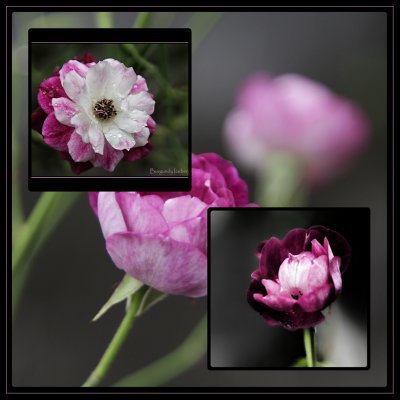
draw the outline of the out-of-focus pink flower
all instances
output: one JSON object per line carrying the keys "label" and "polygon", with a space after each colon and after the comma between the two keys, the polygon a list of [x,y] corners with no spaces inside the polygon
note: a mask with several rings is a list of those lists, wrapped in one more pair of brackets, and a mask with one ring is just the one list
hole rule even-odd
{"label": "out-of-focus pink flower", "polygon": [[342,289],[342,273],[348,268],[351,250],[347,242],[339,233],[320,226],[315,226],[308,229],[295,229],[290,231],[283,240],[272,238],[262,243],[258,248],[257,255],[260,261],[260,266],[252,275],[252,281],[247,293],[247,299],[250,305],[257,311],[261,313],[267,323],[271,325],[280,325],[289,330],[303,329],[314,326],[325,319],[321,311],[334,301]]}
{"label": "out-of-focus pink flower", "polygon": [[117,60],[109,59],[94,63],[89,55],[84,55],[83,62],[71,60],[64,64],[61,69],[55,70],[54,75],[41,83],[38,94],[39,109],[32,114],[32,127],[42,133],[45,143],[62,153],[64,159],[70,160],[72,169],[78,173],[92,166],[97,166],[112,172],[121,159],[133,161],[143,157],[151,150],[149,139],[155,128],[155,121],[149,116],[153,113],[155,101],[149,92],[145,79]]}
{"label": "out-of-focus pink flower", "polygon": [[239,176],[233,164],[217,155],[210,154],[192,155],[192,192],[165,192],[161,193],[151,192],[94,192],[89,195],[90,203],[99,219],[108,251],[116,266],[135,278],[156,289],[166,293],[196,297],[205,296],[207,292],[207,210],[210,206],[217,207],[249,206],[247,185]]}
{"label": "out-of-focus pink flower", "polygon": [[302,76],[291,74],[281,76],[274,79],[265,74],[259,73],[248,78],[240,88],[236,101],[236,105],[225,121],[225,132],[226,142],[239,161],[251,168],[258,170],[265,168],[268,158],[277,151],[291,154],[305,164],[306,177],[310,183],[320,182],[334,175],[348,163],[365,145],[369,129],[366,117],[356,105],[347,100],[336,95],[323,85]]}

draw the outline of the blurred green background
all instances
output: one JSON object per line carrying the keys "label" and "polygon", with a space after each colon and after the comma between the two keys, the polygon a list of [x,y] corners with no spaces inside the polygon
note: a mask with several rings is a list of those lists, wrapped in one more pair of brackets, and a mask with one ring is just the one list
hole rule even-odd
{"label": "blurred green background", "polygon": [[[205,357],[192,369],[170,381],[165,385],[190,387],[207,386],[382,386],[386,384],[387,319],[386,304],[387,251],[387,15],[383,12],[273,12],[266,8],[265,12],[237,12],[219,13],[163,12],[151,13],[149,27],[190,27],[193,33],[192,112],[193,133],[192,144],[194,153],[217,152],[230,159],[221,135],[224,119],[234,103],[234,96],[241,81],[251,73],[261,70],[276,74],[295,72],[322,82],[336,92],[358,103],[370,118],[372,133],[368,148],[345,173],[312,193],[306,206],[365,206],[371,208],[371,369],[367,371],[306,371],[207,371]],[[123,306],[117,307],[96,323],[89,322],[123,275],[113,265],[107,253],[97,220],[89,207],[86,196],[82,195],[65,219],[51,236],[33,264],[13,325],[12,356],[12,381],[15,386],[79,386],[98,360],[123,315]],[[29,13],[17,12],[13,14],[13,141],[21,146],[13,148],[13,182],[20,184],[22,209],[28,214],[39,195],[27,191],[27,50],[27,32],[30,27],[132,27],[138,14],[134,11],[108,14],[83,13]],[[138,320],[104,384],[109,384],[165,354],[182,341],[206,311],[207,300],[169,297]],[[255,187],[252,175],[240,169],[240,173],[250,185],[250,198],[254,199]],[[268,334],[279,336],[281,331],[266,327]],[[13,196],[13,204],[18,204],[18,198]],[[265,346],[274,344],[266,339]]]}
{"label": "blurred green background", "polygon": [[[98,44],[82,43],[44,44],[34,43],[32,47],[31,72],[31,97],[32,111],[38,106],[37,98],[38,88],[42,81],[52,76],[55,68],[61,68],[64,63],[76,57],[81,57],[86,53],[91,54],[97,62],[112,57],[128,66],[132,66],[137,74],[141,75],[146,79],[149,90],[155,97],[156,103],[155,110],[152,116],[158,125],[156,132],[151,139],[153,150],[145,157],[134,162],[121,161],[113,172],[108,172],[100,168],[93,168],[80,174],[84,176],[150,176],[150,169],[164,170],[170,168],[188,170],[188,81],[189,75],[188,66],[189,48],[187,44],[160,43],[144,44]],[[61,159],[59,153],[55,151],[44,143],[40,135],[32,130],[32,176],[76,176],[71,170],[68,162]],[[162,76],[166,85],[162,87],[157,80],[155,74],[140,63],[132,50],[134,46],[139,56],[158,67],[158,74]],[[177,90],[180,96],[172,96],[171,87]]]}

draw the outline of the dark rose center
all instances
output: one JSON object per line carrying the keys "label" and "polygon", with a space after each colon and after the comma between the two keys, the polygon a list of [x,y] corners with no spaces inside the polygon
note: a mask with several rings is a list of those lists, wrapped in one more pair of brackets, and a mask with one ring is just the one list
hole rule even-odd
{"label": "dark rose center", "polygon": [[97,118],[104,121],[109,119],[117,115],[113,102],[113,100],[109,99],[101,99],[94,104],[93,111],[94,113]]}
{"label": "dark rose center", "polygon": [[298,291],[297,291],[293,293],[291,293],[291,297],[296,300],[300,298],[303,294],[299,289]]}

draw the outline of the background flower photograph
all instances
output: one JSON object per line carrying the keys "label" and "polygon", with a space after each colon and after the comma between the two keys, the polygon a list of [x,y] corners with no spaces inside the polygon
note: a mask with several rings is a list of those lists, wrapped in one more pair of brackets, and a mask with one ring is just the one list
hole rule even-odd
{"label": "background flower photograph", "polygon": [[33,43],[31,54],[31,150],[32,176],[152,176],[151,171],[162,172],[173,168],[176,176],[188,174],[188,144],[189,140],[188,123],[189,49],[188,44],[172,43],[108,43]]}
{"label": "background flower photograph", "polygon": [[[132,8],[132,12],[49,12],[39,8],[35,12],[15,11],[12,15],[12,129],[8,137],[12,142],[12,274],[12,313],[11,380],[15,388],[102,386],[107,387],[288,387],[383,386],[387,383],[387,269],[388,111],[387,12],[312,12],[277,11],[253,12],[146,12]],[[207,289],[204,285],[207,232],[203,224],[208,207],[256,206],[369,207],[371,214],[371,263],[370,370],[320,371],[214,371],[207,369]],[[187,115],[179,100],[170,106],[152,71],[140,68],[126,53],[96,48],[67,47],[36,60],[32,74],[32,88],[28,88],[28,29],[33,28],[190,28],[192,32],[192,117],[193,185],[191,193],[106,193],[28,192],[28,138],[32,138],[32,156],[37,174],[75,175],[68,160],[61,160],[60,152],[43,142],[43,131],[28,130],[29,107],[36,111],[39,85],[70,60],[91,54],[97,62],[112,58],[144,77],[155,102],[152,115],[157,127],[150,139],[153,149],[147,156],[132,162],[121,160],[112,173],[95,166],[80,174],[142,173],[152,160],[165,166],[185,153]],[[369,250],[356,248],[366,233],[353,222],[310,217],[307,221],[269,222],[258,228],[258,236],[247,243],[254,229],[241,230],[242,244],[226,250],[241,265],[224,276],[227,291],[236,281],[235,274],[242,274],[241,287],[231,291],[253,325],[258,347],[240,338],[241,347],[229,356],[224,346],[212,354],[225,366],[237,362],[285,368],[305,355],[300,332],[269,326],[247,302],[246,291],[251,282],[251,273],[259,267],[255,252],[259,243],[275,236],[281,239],[292,229],[323,225],[345,236],[356,255]],[[346,338],[355,339],[359,331],[365,332],[364,317],[366,287],[356,257],[343,275],[343,291],[331,305],[333,315],[317,326],[319,359],[353,366],[346,358],[337,359],[319,344]],[[158,48],[145,56],[178,89],[184,90],[183,76],[172,57],[165,72]],[[324,327],[343,309],[346,320],[337,325],[348,328],[326,341],[321,338]],[[134,260],[139,254],[141,266],[149,263],[153,274],[141,275]],[[223,319],[233,320],[236,308],[228,303]],[[111,104],[99,103],[97,110],[113,114]],[[162,275],[175,265],[180,266],[174,275]],[[151,235],[160,235],[162,244],[151,242]],[[190,257],[190,272],[185,275],[185,259]],[[280,344],[270,349],[268,337]],[[269,351],[274,351],[274,360],[266,359]],[[134,251],[128,243],[133,239],[136,245]],[[364,365],[364,359],[357,358],[357,365]],[[150,209],[153,218],[144,218]]]}
{"label": "background flower photograph", "polygon": [[209,312],[210,367],[215,368],[285,368],[308,365],[302,363],[305,356],[302,331],[315,330],[316,354],[316,367],[366,368],[368,359],[368,328],[370,267],[369,256],[370,219],[369,210],[364,208],[271,209],[263,208],[212,210],[210,219]]}

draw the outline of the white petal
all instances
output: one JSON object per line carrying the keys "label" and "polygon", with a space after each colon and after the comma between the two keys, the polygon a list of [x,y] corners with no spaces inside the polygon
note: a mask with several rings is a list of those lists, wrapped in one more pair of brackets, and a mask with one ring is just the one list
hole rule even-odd
{"label": "white petal", "polygon": [[126,131],[122,130],[114,123],[109,123],[103,125],[104,134],[108,142],[114,149],[119,150],[128,150],[135,146],[135,140],[132,134],[126,132]]}
{"label": "white petal", "polygon": [[140,131],[145,127],[148,117],[146,113],[142,111],[137,110],[133,112],[128,112],[122,111],[116,116],[113,122],[121,129],[127,132],[132,133]]}
{"label": "white petal", "polygon": [[144,146],[148,143],[148,139],[150,135],[150,132],[148,128],[146,127],[140,131],[133,134],[136,143],[135,147],[140,147]]}
{"label": "white petal", "polygon": [[52,101],[52,106],[53,104],[56,119],[62,124],[70,126],[75,126],[71,123],[71,119],[80,111],[76,104],[67,98],[63,97],[53,98]]}
{"label": "white petal", "polygon": [[89,127],[88,134],[89,140],[95,152],[102,155],[104,150],[104,135],[97,124],[91,123]]}
{"label": "white petal", "polygon": [[129,93],[137,79],[137,76],[132,67],[128,68],[122,63],[116,60],[112,59],[107,59],[103,61],[109,63],[112,69],[112,73],[110,78],[108,90],[112,93],[116,93],[119,97],[126,97]]}
{"label": "white petal", "polygon": [[129,107],[130,110],[135,109],[141,110],[146,112],[148,114],[152,114],[154,111],[155,102],[151,95],[147,92],[143,91],[136,94],[129,95],[127,99]]}
{"label": "white petal", "polygon": [[111,80],[112,70],[111,66],[108,62],[102,61],[89,69],[86,76],[86,84],[88,92],[93,100],[98,100],[104,97],[110,98],[111,93],[108,93],[108,97],[105,96],[107,89],[110,78]]}
{"label": "white petal", "polygon": [[65,77],[62,83],[62,85],[64,89],[67,94],[72,100],[76,100],[78,99],[85,84],[85,79],[78,75],[76,71],[72,70],[73,71],[68,72]]}
{"label": "white petal", "polygon": [[75,115],[75,116],[71,118],[71,124],[75,127],[75,131],[80,135],[82,139],[85,143],[89,143],[89,137],[88,133],[91,122],[90,120],[85,113],[82,112]]}

